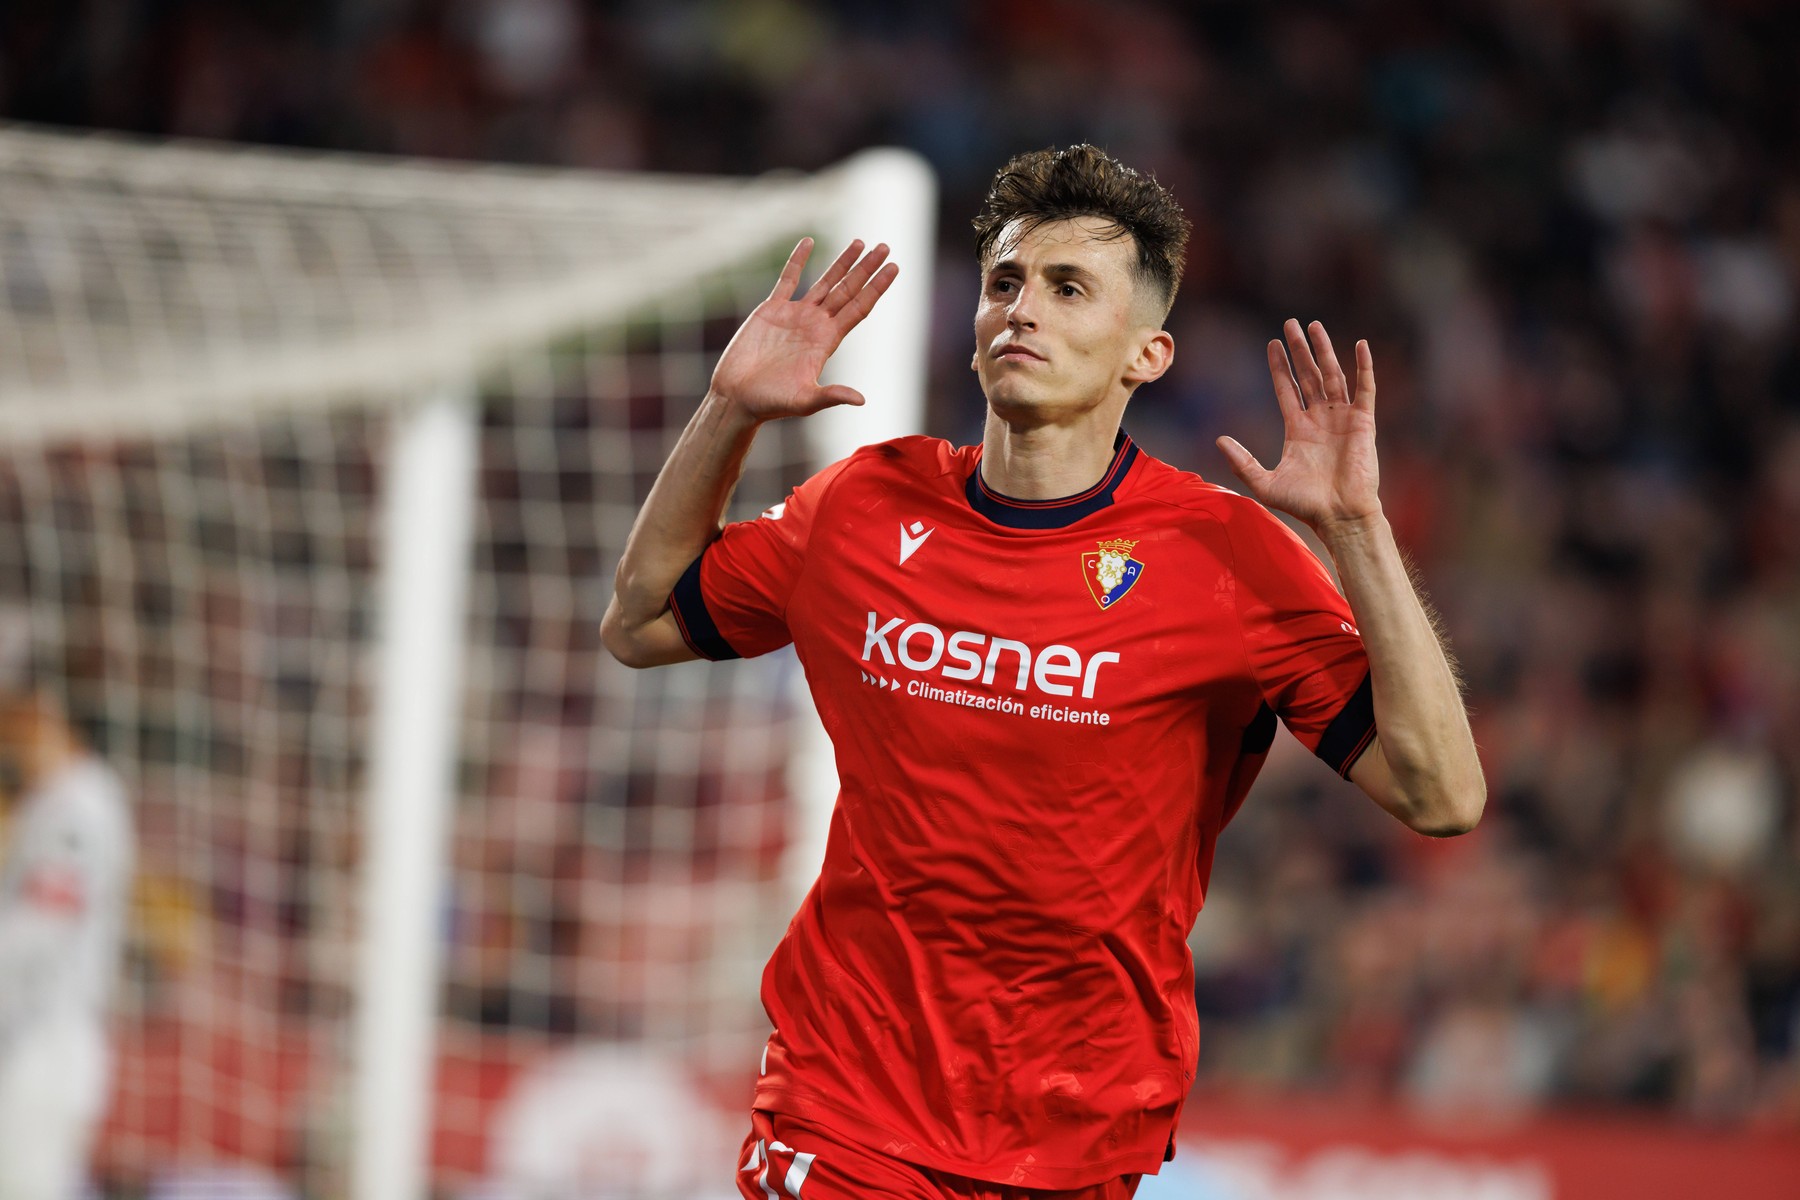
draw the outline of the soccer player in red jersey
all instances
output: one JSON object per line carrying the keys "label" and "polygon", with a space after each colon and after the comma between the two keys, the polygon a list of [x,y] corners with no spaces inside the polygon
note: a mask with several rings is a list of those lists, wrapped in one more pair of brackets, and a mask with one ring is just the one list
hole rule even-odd
{"label": "soccer player in red jersey", "polygon": [[[1196,1068],[1198,1037],[1187,936],[1200,909],[1217,838],[1256,776],[1280,719],[1306,745],[1415,831],[1460,834],[1478,820],[1486,792],[1454,673],[1385,521],[1377,491],[1372,357],[1361,341],[1348,379],[1322,326],[1289,321],[1267,353],[1287,439],[1273,471],[1228,437],[1218,443],[1251,495],[1241,496],[1149,457],[1119,427],[1132,393],[1170,369],[1175,345],[1163,326],[1179,279],[1187,222],[1162,186],[1087,146],[1021,155],[1001,169],[977,225],[981,283],[973,361],[989,405],[980,447],[915,436],[865,448],[814,476],[758,519],[720,527],[720,517],[759,424],[863,399],[817,381],[826,359],[895,278],[884,248],[853,244],[795,301],[809,242],[796,247],[772,293],[736,334],[633,528],[602,630],[610,652],[633,667],[762,654],[792,641],[834,747],[841,784],[821,873],[766,968],[761,995],[772,1022],[737,1180],[747,1200],[1062,1196],[1114,1200],[1173,1154],[1173,1132]],[[1268,508],[1308,523],[1333,556],[1343,592],[1311,552]]]}

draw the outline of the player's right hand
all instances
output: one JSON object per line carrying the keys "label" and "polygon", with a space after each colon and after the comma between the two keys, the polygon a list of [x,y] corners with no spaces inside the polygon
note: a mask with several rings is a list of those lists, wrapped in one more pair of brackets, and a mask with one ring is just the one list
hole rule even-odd
{"label": "player's right hand", "polygon": [[896,264],[883,265],[890,249],[882,243],[862,255],[863,242],[853,241],[801,298],[793,298],[814,242],[808,237],[797,244],[768,298],[751,313],[732,339],[713,372],[711,391],[757,421],[805,415],[839,404],[862,405],[865,398],[854,389],[843,385],[821,386],[818,381],[827,360],[848,333],[868,315],[899,272]]}

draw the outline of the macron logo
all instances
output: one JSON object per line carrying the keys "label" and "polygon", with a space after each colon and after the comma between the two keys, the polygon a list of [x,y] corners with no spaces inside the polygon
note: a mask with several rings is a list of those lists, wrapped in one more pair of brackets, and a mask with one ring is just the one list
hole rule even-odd
{"label": "macron logo", "polygon": [[935,531],[935,529],[925,530],[921,522],[916,521],[911,524],[910,529],[903,523],[900,528],[900,541],[899,563],[903,566]]}

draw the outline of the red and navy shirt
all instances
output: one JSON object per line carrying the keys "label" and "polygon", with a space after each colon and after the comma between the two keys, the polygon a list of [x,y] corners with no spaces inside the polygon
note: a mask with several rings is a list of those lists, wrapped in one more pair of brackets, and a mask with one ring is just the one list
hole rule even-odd
{"label": "red and navy shirt", "polygon": [[1198,1030],[1187,936],[1201,907],[1217,836],[1240,804],[1271,746],[1276,720],[1342,774],[1375,736],[1366,654],[1347,604],[1306,544],[1259,504],[1149,457],[1121,432],[1105,478],[1078,496],[1022,502],[991,491],[979,476],[980,449],[915,436],[865,448],[811,478],[759,519],[729,525],[678,583],[670,602],[690,647],[712,660],[763,654],[792,641],[833,746],[841,785],[821,873],[766,968],[761,996],[774,1026],[754,1106],[814,1121],[874,1149],[933,1168],[1019,1186],[1066,1189],[1159,1168],[1196,1069]]}

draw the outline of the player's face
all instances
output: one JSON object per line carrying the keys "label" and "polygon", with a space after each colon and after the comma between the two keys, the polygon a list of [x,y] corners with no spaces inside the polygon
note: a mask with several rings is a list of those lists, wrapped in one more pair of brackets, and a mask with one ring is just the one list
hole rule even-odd
{"label": "player's face", "polygon": [[1011,225],[998,240],[995,260],[985,268],[975,320],[976,348],[972,363],[991,408],[1004,419],[1049,421],[1089,410],[1111,399],[1122,403],[1136,385],[1161,374],[1168,357],[1150,343],[1168,338],[1159,332],[1161,315],[1135,278],[1136,242],[1129,236],[1117,236],[1114,225],[1095,217],[1046,223],[1020,236]]}

